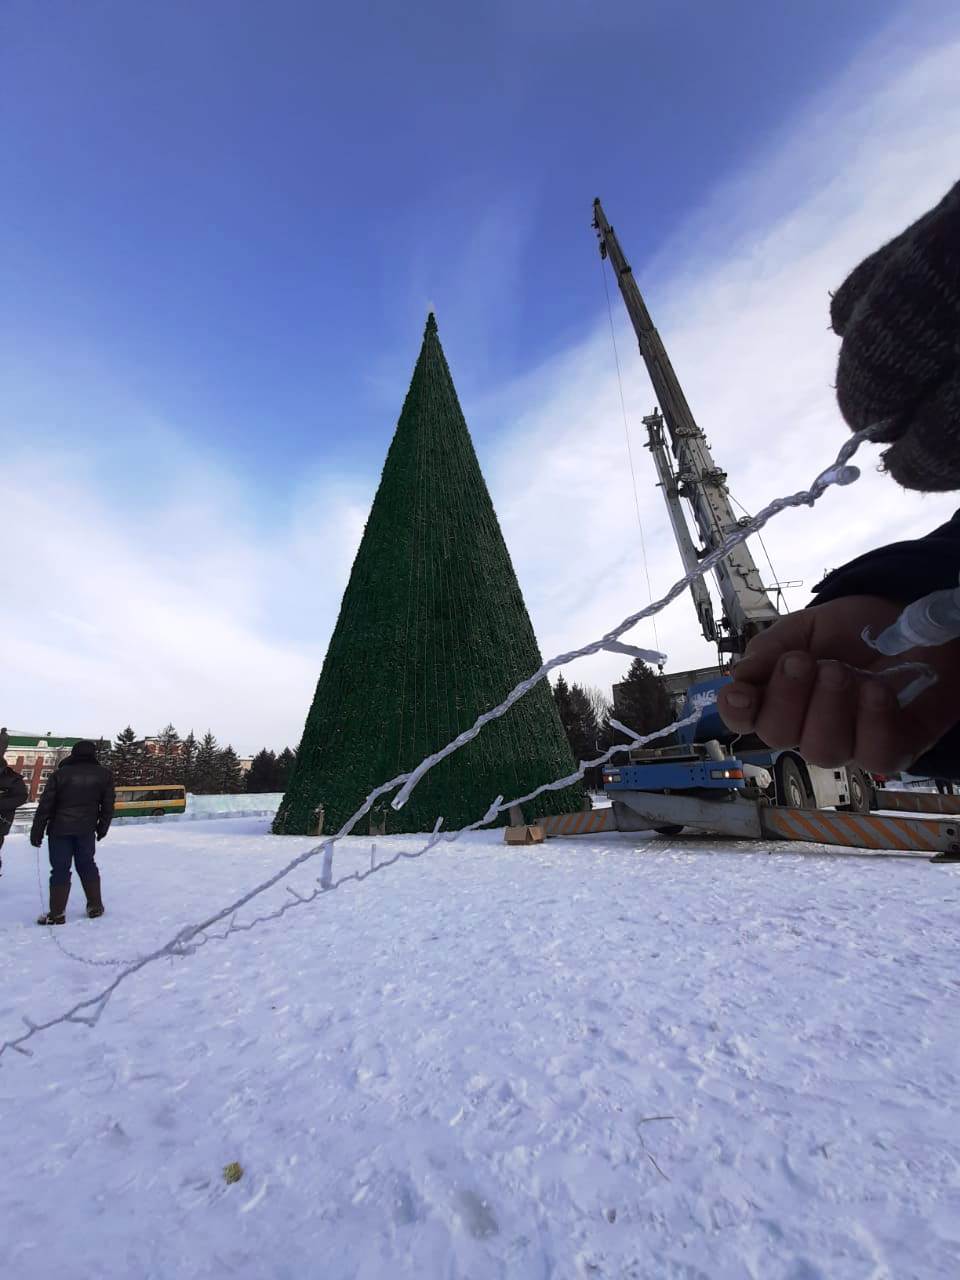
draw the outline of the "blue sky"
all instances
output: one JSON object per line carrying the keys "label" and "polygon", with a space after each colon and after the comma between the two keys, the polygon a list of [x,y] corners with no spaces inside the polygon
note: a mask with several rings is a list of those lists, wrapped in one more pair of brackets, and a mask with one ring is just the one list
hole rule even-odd
{"label": "blue sky", "polygon": [[[606,318],[589,205],[600,194],[694,387],[724,334],[748,324],[744,244],[755,282],[774,268],[748,247],[776,243],[775,270],[795,266],[812,245],[803,209],[832,229],[862,200],[865,213],[823,268],[803,329],[822,341],[826,287],[947,183],[950,157],[926,165],[914,199],[871,198],[872,174],[887,182],[936,138],[934,107],[916,108],[891,160],[858,106],[906,84],[916,67],[954,47],[960,27],[948,4],[807,0],[804,4],[587,3],[454,5],[258,3],[8,3],[2,9],[0,303],[0,426],[20,505],[15,551],[55,576],[66,529],[110,561],[107,578],[131,590],[125,610],[97,623],[101,571],[55,600],[21,589],[13,621],[31,649],[9,722],[111,734],[129,719],[145,733],[167,719],[234,738],[243,749],[295,740],[417,351],[426,310],[432,306],[544,649],[551,647],[591,591],[584,578],[538,561],[518,475],[549,474],[565,405],[582,402],[592,423],[562,447],[567,480],[599,457],[617,473],[593,477],[601,492],[623,481],[624,456],[609,461],[603,447],[623,425],[609,415],[609,349],[596,346]],[[656,579],[668,585],[674,562],[651,477],[641,477]],[[824,212],[815,201],[874,146],[866,179]],[[200,656],[218,645],[246,655],[227,682],[217,686]],[[736,290],[718,286],[709,308],[690,282],[728,265]],[[235,690],[256,687],[263,666],[276,673],[245,720]],[[750,467],[743,494],[777,488],[782,475]],[[714,379],[700,403],[744,417]],[[681,639],[672,666],[709,658]],[[828,376],[818,364],[810,382],[828,409]],[[609,573],[622,572],[622,554],[610,552]]]}
{"label": "blue sky", "polygon": [[600,193],[611,210],[643,211],[643,237],[633,256],[651,256],[704,191],[775,134],[792,110],[898,10],[886,0],[788,4],[620,3],[545,3],[337,5],[208,0],[197,3],[7,4],[3,101],[5,152],[2,322],[5,345],[37,373],[27,389],[41,429],[63,430],[62,400],[73,399],[78,426],[125,438],[114,404],[128,399],[255,475],[263,508],[284,501],[290,470],[321,459],[367,471],[392,428],[428,305],[435,304],[464,399],[525,370],[581,333],[602,302],[588,224],[591,198]]}

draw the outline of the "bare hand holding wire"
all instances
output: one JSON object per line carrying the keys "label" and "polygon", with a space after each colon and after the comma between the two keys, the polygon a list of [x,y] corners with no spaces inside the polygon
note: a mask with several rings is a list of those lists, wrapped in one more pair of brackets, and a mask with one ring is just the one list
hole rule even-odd
{"label": "bare hand holding wire", "polygon": [[[884,657],[861,638],[866,627],[876,634],[897,621],[903,606],[879,597],[853,595],[789,615],[756,637],[733,672],[733,682],[718,693],[718,707],[727,726],[737,733],[755,732],[771,749],[795,748],[815,765],[832,768],[852,762],[874,773],[902,772],[940,740],[960,719],[960,639],[936,648],[915,649],[899,657]],[[905,660],[926,663],[937,676],[937,682],[904,708],[897,703],[897,691],[904,680],[880,674]]]}

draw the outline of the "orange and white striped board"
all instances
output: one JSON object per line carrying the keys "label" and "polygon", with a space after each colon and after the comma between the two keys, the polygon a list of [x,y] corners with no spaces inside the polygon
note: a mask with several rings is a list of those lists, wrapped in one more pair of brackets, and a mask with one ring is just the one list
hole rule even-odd
{"label": "orange and white striped board", "polygon": [[929,856],[940,852],[960,852],[960,823],[914,818],[887,817],[874,814],[855,814],[830,811],[768,807],[760,810],[762,828],[766,835],[775,839],[797,840],[849,847],[908,852],[919,852]]}
{"label": "orange and white striped board", "polygon": [[876,795],[874,808],[879,810],[917,812],[949,815],[960,814],[960,795],[944,795],[926,792],[896,791],[880,790]]}
{"label": "orange and white striped board", "polygon": [[[763,836],[769,839],[824,844],[849,848],[914,853],[929,857],[939,853],[960,853],[960,821],[842,813],[831,810],[798,809],[775,806],[758,807]],[[555,815],[536,820],[546,837],[591,835],[618,830],[613,807],[595,810]],[[689,827],[689,834],[696,834],[695,827]],[[723,838],[722,829],[717,829],[718,837]],[[722,809],[718,809],[718,819],[723,817]]]}
{"label": "orange and white striped board", "polygon": [[545,834],[549,837],[571,835],[586,835],[609,831],[616,831],[617,827],[612,806],[607,808],[550,816],[537,820],[537,825],[543,828]]}

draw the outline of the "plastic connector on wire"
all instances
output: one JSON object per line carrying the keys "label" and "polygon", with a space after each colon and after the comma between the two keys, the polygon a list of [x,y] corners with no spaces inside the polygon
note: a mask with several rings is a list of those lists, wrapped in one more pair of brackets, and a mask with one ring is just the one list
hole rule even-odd
{"label": "plastic connector on wire", "polygon": [[960,637],[960,586],[934,592],[908,605],[894,623],[874,637],[869,626],[862,634],[863,640],[875,650],[887,656],[898,655],[915,648],[936,647]]}
{"label": "plastic connector on wire", "polygon": [[[960,586],[933,592],[905,607],[895,621],[876,635],[869,626],[860,634],[863,641],[873,649],[885,656],[896,656],[918,648],[938,647],[960,637]],[[922,692],[937,683],[937,675],[928,664],[908,661],[875,674],[887,675],[899,670],[914,669],[918,673],[906,688],[899,692],[898,701],[901,706],[907,706]]]}

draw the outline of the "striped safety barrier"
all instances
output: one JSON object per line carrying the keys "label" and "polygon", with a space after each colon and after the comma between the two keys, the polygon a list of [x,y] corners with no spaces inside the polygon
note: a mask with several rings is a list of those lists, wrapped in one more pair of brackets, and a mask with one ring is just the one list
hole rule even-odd
{"label": "striped safety barrier", "polygon": [[876,793],[874,808],[881,810],[903,811],[949,815],[960,814],[960,795],[944,795],[927,792],[895,791],[881,790]]}
{"label": "striped safety barrier", "polygon": [[960,851],[960,825],[951,822],[870,815],[768,807],[761,810],[761,822],[765,835],[778,839],[801,840],[857,848],[918,852],[929,854]]}
{"label": "striped safety barrier", "polygon": [[540,826],[548,837],[572,835],[582,835],[617,830],[612,807],[551,816],[536,820],[536,825]]}

